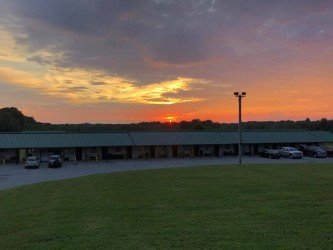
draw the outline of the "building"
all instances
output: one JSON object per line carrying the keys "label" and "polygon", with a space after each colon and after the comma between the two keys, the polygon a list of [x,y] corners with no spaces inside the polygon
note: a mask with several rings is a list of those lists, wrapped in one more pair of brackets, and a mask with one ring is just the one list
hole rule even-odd
{"label": "building", "polygon": [[[238,132],[212,131],[178,131],[162,132],[152,131],[150,132],[102,132],[78,133],[56,132],[33,132],[11,133],[0,133],[0,158],[6,162],[20,162],[30,155],[39,156],[42,160],[46,160],[52,154],[59,154],[63,157],[65,161],[81,161],[138,158],[164,158],[187,157],[221,157],[231,155],[237,155],[238,149]],[[302,144],[313,145],[320,145],[333,143],[333,134],[325,131],[247,131],[243,133],[243,151],[245,155],[257,155],[265,148],[271,148],[275,149],[284,146],[292,146],[297,147]]]}

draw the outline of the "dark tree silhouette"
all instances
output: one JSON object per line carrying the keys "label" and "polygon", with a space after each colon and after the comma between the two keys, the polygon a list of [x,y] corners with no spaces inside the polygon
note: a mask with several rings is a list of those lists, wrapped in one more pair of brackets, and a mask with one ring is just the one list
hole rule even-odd
{"label": "dark tree silhouette", "polygon": [[[237,123],[220,123],[209,120],[202,121],[198,119],[195,119],[191,121],[169,122],[162,123],[157,121],[126,124],[92,124],[88,123],[78,124],[56,124],[36,122],[33,117],[28,117],[24,115],[16,108],[13,107],[9,108],[4,108],[0,109],[0,132],[40,131],[69,131],[73,132],[92,131],[177,131],[204,130],[208,131],[212,130],[229,131],[237,131]],[[302,121],[293,121],[289,120],[285,121],[262,121],[264,122],[253,121],[243,122],[243,130],[264,130],[268,131],[283,130],[324,130],[333,132],[333,119],[329,120],[325,118],[316,121],[312,121],[308,118]]]}

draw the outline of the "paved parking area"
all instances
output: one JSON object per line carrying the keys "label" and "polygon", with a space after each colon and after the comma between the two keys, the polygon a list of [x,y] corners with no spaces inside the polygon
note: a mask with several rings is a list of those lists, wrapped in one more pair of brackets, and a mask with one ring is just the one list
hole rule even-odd
{"label": "paved parking area", "polygon": [[[173,159],[151,159],[147,160],[143,159],[121,160],[105,161],[101,161],[97,163],[93,162],[80,162],[76,165],[70,162],[65,162],[63,167],[58,169],[49,169],[46,163],[42,164],[39,169],[33,169],[25,170],[23,164],[14,164],[0,165],[0,190],[35,183],[47,181],[71,178],[82,176],[95,174],[115,172],[136,170],[157,169],[180,167],[200,166],[209,165],[223,165],[238,164],[238,157],[224,157],[222,158],[195,158]],[[247,157],[249,156],[243,158],[243,164],[281,164],[304,163],[332,163],[333,168],[333,158],[317,159],[318,158],[303,157],[303,159],[289,159],[285,158],[277,159],[269,159],[257,157]]]}

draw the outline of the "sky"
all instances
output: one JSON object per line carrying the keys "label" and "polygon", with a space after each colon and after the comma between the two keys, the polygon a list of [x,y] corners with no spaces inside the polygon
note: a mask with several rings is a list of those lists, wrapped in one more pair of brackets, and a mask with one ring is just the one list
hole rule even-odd
{"label": "sky", "polygon": [[221,122],[237,122],[238,103],[232,92],[246,90],[247,96],[243,100],[243,119],[247,121],[320,119],[324,117],[333,120],[333,0],[128,0],[0,0],[0,107],[15,107],[39,121],[57,123],[127,123],[145,121],[177,121],[197,119]]}

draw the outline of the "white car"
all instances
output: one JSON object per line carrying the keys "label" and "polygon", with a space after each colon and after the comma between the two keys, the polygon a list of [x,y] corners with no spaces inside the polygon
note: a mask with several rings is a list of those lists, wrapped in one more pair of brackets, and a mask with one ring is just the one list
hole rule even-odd
{"label": "white car", "polygon": [[26,160],[25,164],[25,168],[28,169],[35,168],[39,168],[40,162],[40,160],[36,157],[28,157]]}
{"label": "white car", "polygon": [[291,147],[284,147],[280,150],[280,154],[282,157],[286,157],[292,159],[297,159],[295,158],[301,159],[303,156],[303,152],[296,149],[297,148]]}

